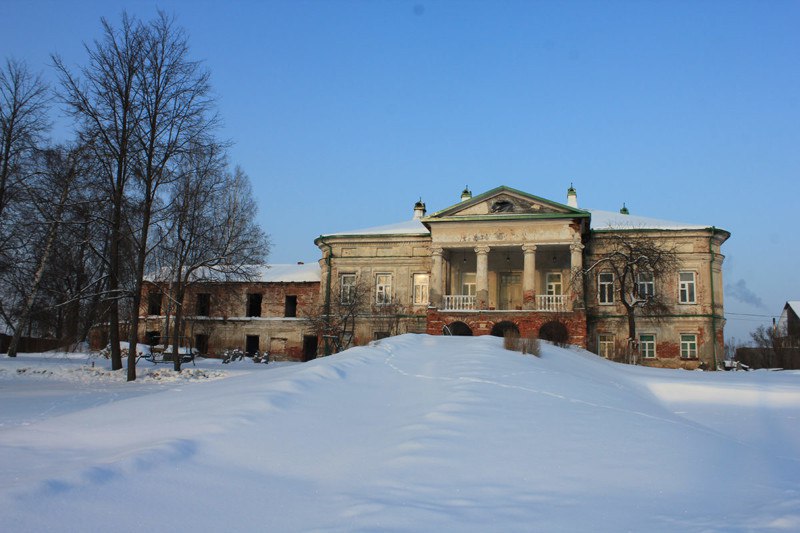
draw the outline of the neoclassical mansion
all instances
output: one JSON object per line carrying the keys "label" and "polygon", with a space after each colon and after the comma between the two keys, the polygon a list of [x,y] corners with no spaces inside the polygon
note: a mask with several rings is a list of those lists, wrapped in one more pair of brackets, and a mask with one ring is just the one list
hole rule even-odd
{"label": "neoclassical mansion", "polygon": [[[371,305],[362,309],[351,336],[358,345],[391,334],[406,332],[463,335],[503,334],[508,329],[546,339],[565,340],[612,359],[620,359],[627,348],[628,322],[613,275],[600,269],[576,283],[574,273],[601,258],[611,237],[627,234],[658,241],[677,251],[680,268],[665,279],[642,280],[669,301],[669,310],[658,317],[637,317],[637,337],[642,364],[693,368],[702,364],[713,368],[723,357],[723,294],[721,245],[731,234],[713,226],[671,222],[632,215],[624,208],[617,212],[579,209],[576,191],[570,187],[564,204],[504,186],[474,196],[465,188],[458,203],[428,215],[422,201],[415,203],[413,219],[395,224],[319,236],[315,241],[321,252],[318,269],[305,265],[273,265],[281,273],[239,286],[193,289],[205,315],[189,318],[201,324],[222,313],[228,318],[223,325],[217,321],[216,333],[196,340],[208,353],[239,345],[305,361],[325,351],[304,316],[350,294],[354,286],[368,287]],[[149,335],[156,335],[160,316],[143,311]],[[209,303],[209,293],[239,294],[216,307]],[[386,321],[387,308],[395,317]]]}

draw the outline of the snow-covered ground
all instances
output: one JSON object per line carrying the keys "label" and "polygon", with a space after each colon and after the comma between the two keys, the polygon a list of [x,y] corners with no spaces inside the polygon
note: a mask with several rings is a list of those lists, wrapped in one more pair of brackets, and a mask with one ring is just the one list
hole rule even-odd
{"label": "snow-covered ground", "polygon": [[787,372],[692,372],[620,366],[579,350],[543,346],[541,359],[501,349],[501,339],[405,335],[308,363],[290,365],[202,362],[177,378],[164,366],[140,362],[140,380],[131,384],[107,370],[107,360],[43,355],[0,360],[0,531],[733,531],[800,530],[800,374]]}

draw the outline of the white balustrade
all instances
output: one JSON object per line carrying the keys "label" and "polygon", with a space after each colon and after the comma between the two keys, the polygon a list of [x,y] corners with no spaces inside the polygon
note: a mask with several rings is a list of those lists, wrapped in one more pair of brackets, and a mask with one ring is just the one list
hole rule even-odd
{"label": "white balustrade", "polygon": [[537,295],[536,297],[537,311],[552,312],[562,312],[566,311],[566,299],[565,295]]}
{"label": "white balustrade", "polygon": [[448,311],[470,311],[476,309],[476,296],[468,295],[443,295],[443,310]]}

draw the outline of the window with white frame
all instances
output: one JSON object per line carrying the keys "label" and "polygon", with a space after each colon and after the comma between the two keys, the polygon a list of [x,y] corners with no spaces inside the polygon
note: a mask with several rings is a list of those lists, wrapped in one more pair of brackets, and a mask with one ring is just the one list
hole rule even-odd
{"label": "window with white frame", "polygon": [[697,334],[681,334],[681,358],[697,358]]}
{"label": "window with white frame", "polygon": [[651,298],[655,295],[654,286],[654,274],[651,272],[637,272],[637,289],[639,298]]}
{"label": "window with white frame", "polygon": [[552,296],[559,296],[563,294],[562,275],[560,272],[550,272],[546,274],[546,294]]}
{"label": "window with white frame", "polygon": [[356,280],[356,274],[342,274],[340,277],[340,302],[344,304],[352,303],[355,296]]}
{"label": "window with white frame", "polygon": [[598,339],[598,355],[607,358],[613,358],[615,349],[615,336],[612,334],[599,334]]}
{"label": "window with white frame", "polygon": [[606,273],[598,273],[598,300],[600,304],[614,304],[614,277],[613,273]]}
{"label": "window with white frame", "polygon": [[376,274],[376,303],[382,305],[391,303],[392,299],[392,274],[384,273]]}
{"label": "window with white frame", "polygon": [[654,334],[641,334],[639,337],[639,343],[640,353],[643,358],[651,359],[656,357],[656,339]]}
{"label": "window with white frame", "polygon": [[413,305],[427,305],[429,302],[429,274],[425,273],[418,274],[413,274]]}
{"label": "window with white frame", "polygon": [[696,277],[694,272],[679,272],[679,303],[686,304],[691,304],[696,302]]}
{"label": "window with white frame", "polygon": [[462,295],[472,296],[476,296],[476,273],[462,273]]}

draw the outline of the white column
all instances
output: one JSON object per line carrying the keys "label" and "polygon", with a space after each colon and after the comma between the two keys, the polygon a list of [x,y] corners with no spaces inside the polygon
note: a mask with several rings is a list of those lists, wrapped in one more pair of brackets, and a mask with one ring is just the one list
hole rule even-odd
{"label": "white column", "polygon": [[432,264],[430,281],[429,294],[430,304],[432,307],[441,308],[443,291],[444,287],[443,268],[443,249],[439,247],[431,247]]}
{"label": "white column", "polygon": [[535,269],[536,268],[535,257],[537,246],[532,244],[524,244],[522,248],[524,254],[523,273],[523,309],[535,309],[536,305]]}
{"label": "white column", "polygon": [[477,309],[488,309],[489,300],[488,293],[488,254],[491,249],[487,246],[479,246],[474,249],[477,255],[476,290],[477,299],[476,306]]}

